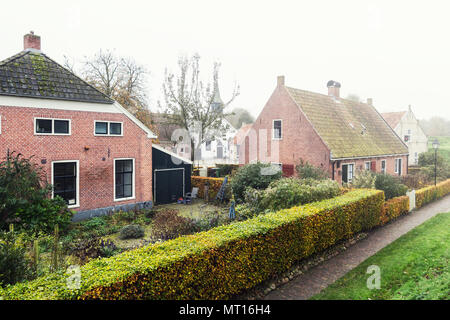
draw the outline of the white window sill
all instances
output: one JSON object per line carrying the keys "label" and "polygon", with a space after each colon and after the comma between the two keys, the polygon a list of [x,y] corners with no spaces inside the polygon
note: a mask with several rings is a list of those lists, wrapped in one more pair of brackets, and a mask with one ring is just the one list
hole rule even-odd
{"label": "white window sill", "polygon": [[134,200],[135,198],[135,196],[131,197],[125,198],[115,199],[114,198],[114,202],[118,202],[130,200]]}

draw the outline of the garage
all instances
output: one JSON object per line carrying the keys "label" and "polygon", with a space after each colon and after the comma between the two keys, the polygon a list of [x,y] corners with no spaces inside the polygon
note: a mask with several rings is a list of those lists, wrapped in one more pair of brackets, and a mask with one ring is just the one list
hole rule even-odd
{"label": "garage", "polygon": [[153,144],[152,148],[153,198],[154,204],[163,204],[175,202],[181,197],[183,197],[187,192],[191,192],[191,182],[192,162],[169,151],[158,145]]}

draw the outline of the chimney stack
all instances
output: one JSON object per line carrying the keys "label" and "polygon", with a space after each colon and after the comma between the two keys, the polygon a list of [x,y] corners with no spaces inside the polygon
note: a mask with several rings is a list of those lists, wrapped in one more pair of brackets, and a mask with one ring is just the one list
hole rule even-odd
{"label": "chimney stack", "polygon": [[371,98],[367,98],[367,104],[371,106],[373,105],[373,99]]}
{"label": "chimney stack", "polygon": [[285,77],[283,76],[278,76],[277,79],[277,86],[284,86],[285,84]]}
{"label": "chimney stack", "polygon": [[40,36],[35,35],[33,31],[29,31],[31,32],[25,35],[24,36],[24,50],[33,49],[41,51],[41,40]]}
{"label": "chimney stack", "polygon": [[328,91],[328,95],[337,98],[341,97],[340,96],[340,90],[341,84],[338,82],[331,80],[327,82]]}

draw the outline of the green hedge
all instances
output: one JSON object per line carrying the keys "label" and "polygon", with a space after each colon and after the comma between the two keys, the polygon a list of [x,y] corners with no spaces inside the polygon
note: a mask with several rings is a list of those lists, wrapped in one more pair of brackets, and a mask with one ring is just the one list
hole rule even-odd
{"label": "green hedge", "polygon": [[66,286],[67,275],[53,275],[35,280],[31,282],[17,284],[0,292],[4,299],[221,299],[228,298],[260,283],[272,275],[286,270],[298,260],[320,251],[358,232],[370,229],[379,224],[380,214],[384,200],[383,191],[364,189],[358,189],[332,199],[261,215],[248,220],[214,228],[208,231],[182,237],[162,243],[151,245],[112,257],[94,260],[81,267],[82,284],[81,289],[70,291]]}
{"label": "green hedge", "polygon": [[448,179],[444,181],[439,183],[435,186],[431,186],[420,189],[416,191],[416,207],[419,208],[426,204],[431,202],[444,196],[450,193],[450,179]]}

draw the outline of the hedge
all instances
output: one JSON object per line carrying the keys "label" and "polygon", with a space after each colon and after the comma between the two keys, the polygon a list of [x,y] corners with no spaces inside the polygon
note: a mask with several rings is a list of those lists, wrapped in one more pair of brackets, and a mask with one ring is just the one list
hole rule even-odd
{"label": "hedge", "polygon": [[81,267],[82,280],[80,289],[70,290],[66,287],[66,275],[51,275],[26,283],[19,283],[0,292],[4,299],[222,299],[231,297],[262,282],[273,275],[286,270],[296,261],[328,247],[361,231],[370,229],[379,224],[381,208],[384,202],[384,193],[378,190],[358,189],[335,198],[266,214],[251,219],[214,228],[208,231],[182,237],[130,251],[109,258],[95,259]]}
{"label": "hedge", "polygon": [[391,220],[397,218],[401,215],[409,212],[409,196],[399,196],[401,197],[396,197],[386,201],[383,205],[380,218],[380,225],[384,225]]}
{"label": "hedge", "polygon": [[450,193],[450,179],[448,179],[444,181],[439,183],[435,186],[431,186],[420,189],[416,191],[416,207],[419,208],[426,204],[431,202],[444,196]]}
{"label": "hedge", "polygon": [[[205,197],[205,185],[207,181],[209,184],[209,188],[208,192],[209,196],[209,200],[213,200],[216,196],[219,191],[224,179],[224,178],[201,177],[197,176],[193,176],[192,175],[191,180],[192,187],[198,187],[199,189],[198,193],[198,197],[204,199]],[[230,189],[230,186],[228,184],[227,189]],[[228,182],[229,184],[229,179]]]}

